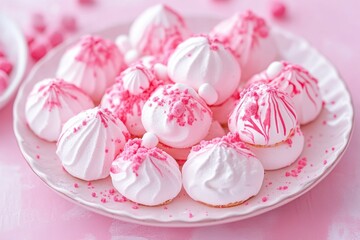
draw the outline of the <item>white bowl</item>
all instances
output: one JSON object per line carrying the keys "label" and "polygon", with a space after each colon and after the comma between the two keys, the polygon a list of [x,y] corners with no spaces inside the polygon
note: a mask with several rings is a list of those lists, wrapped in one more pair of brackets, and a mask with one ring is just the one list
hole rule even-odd
{"label": "white bowl", "polygon": [[13,65],[13,70],[10,75],[8,88],[0,95],[0,109],[6,105],[11,98],[16,92],[23,78],[26,68],[28,57],[28,50],[26,42],[24,36],[21,31],[19,27],[9,18],[4,15],[5,14],[0,13],[0,43],[6,54],[8,59],[10,60]]}

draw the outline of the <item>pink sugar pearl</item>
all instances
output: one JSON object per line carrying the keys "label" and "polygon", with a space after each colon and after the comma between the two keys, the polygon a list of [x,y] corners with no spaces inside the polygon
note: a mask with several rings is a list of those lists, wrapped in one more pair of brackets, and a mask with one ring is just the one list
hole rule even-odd
{"label": "pink sugar pearl", "polygon": [[283,3],[279,1],[274,1],[273,3],[272,1],[271,8],[271,13],[273,17],[278,18],[283,18],[285,16],[286,12],[286,5]]}
{"label": "pink sugar pearl", "polygon": [[4,71],[7,75],[10,75],[12,71],[13,67],[12,63],[7,59],[5,58],[0,58],[0,70]]}

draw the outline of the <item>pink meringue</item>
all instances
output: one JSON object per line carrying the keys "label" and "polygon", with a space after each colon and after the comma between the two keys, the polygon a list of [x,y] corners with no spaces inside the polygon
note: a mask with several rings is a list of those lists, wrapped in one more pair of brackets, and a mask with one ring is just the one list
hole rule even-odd
{"label": "pink meringue", "polygon": [[322,108],[322,100],[318,84],[318,80],[310,74],[307,70],[300,66],[286,62],[273,62],[264,72],[254,76],[251,81],[261,81],[266,82],[270,85],[276,87],[285,92],[290,96],[293,102],[298,118],[299,124],[306,124],[314,120],[319,114]]}
{"label": "pink meringue", "polygon": [[162,4],[158,4],[147,9],[136,18],[130,28],[129,35],[129,41],[132,47],[138,51],[140,56],[149,55],[156,55],[164,57],[165,64],[168,57],[178,44],[188,37],[190,33],[183,18],[175,11],[166,5]]}
{"label": "pink meringue", "polygon": [[114,115],[106,109],[97,107],[84,111],[73,117],[65,123],[58,141],[56,153],[62,163],[65,170],[73,176],[88,181],[105,178],[109,175],[111,164],[115,158],[123,148],[130,135],[123,123]]}
{"label": "pink meringue", "polygon": [[263,182],[264,174],[264,170],[261,163],[239,138],[237,134],[230,134],[221,138],[216,138],[210,141],[203,141],[198,145],[194,146],[189,156],[182,169],[183,186],[190,197],[195,200],[215,207],[230,207],[238,205],[242,203],[259,192]]}
{"label": "pink meringue", "polygon": [[25,107],[25,117],[28,125],[37,136],[48,141],[56,141],[61,133],[62,127],[66,121],[80,112],[94,107],[92,100],[84,92],[74,85],[61,79],[49,78],[41,81],[35,84],[27,99]]}
{"label": "pink meringue", "polygon": [[220,43],[209,39],[205,36],[200,36],[196,37],[192,37],[181,43],[170,57],[168,63],[168,74],[171,80],[177,83],[181,83],[189,85],[199,92],[199,95],[210,105],[218,105],[222,103],[232,95],[240,82],[241,70],[233,54]]}
{"label": "pink meringue", "polygon": [[278,49],[271,35],[271,32],[264,19],[254,14],[252,11],[249,10],[244,13],[238,13],[230,18],[223,21],[213,28],[209,35],[213,38],[218,40],[223,43],[232,50],[242,68],[242,81],[245,82],[253,75],[263,70],[273,61],[275,61],[278,56]]}
{"label": "pink meringue", "polygon": [[274,87],[261,83],[253,85],[249,88],[246,89],[241,93],[240,100],[233,111],[230,116],[228,125],[231,132],[238,133],[242,141],[255,145],[272,145],[286,140],[297,126],[297,117],[291,98],[285,93]]}
{"label": "pink meringue", "polygon": [[187,148],[197,143],[207,135],[212,122],[212,113],[206,104],[198,95],[194,89],[183,84],[173,84],[160,87],[152,94],[150,98],[145,104],[142,110],[142,123],[146,131],[153,133],[159,138],[160,142],[171,147],[178,148]]}
{"label": "pink meringue", "polygon": [[117,82],[110,88],[106,92],[101,101],[101,106],[108,109],[120,118],[123,123],[124,123],[131,134],[135,136],[141,136],[146,132],[141,121],[141,112],[144,105],[154,90],[159,86],[163,84],[162,81],[157,80],[152,72],[140,64],[136,64],[123,71],[117,79]]}
{"label": "pink meringue", "polygon": [[132,139],[127,142],[122,153],[118,156],[112,164],[110,174],[114,186],[123,196],[132,201],[143,205],[154,206],[167,203],[178,195],[182,187],[181,173],[178,164],[170,155],[155,147],[149,148],[142,145],[142,139]]}
{"label": "pink meringue", "polygon": [[115,78],[124,66],[124,61],[122,55],[114,43],[108,40],[95,36],[84,36],[78,43],[67,51],[62,57],[56,73],[57,76],[63,78],[64,80],[74,84],[80,88],[85,92],[96,102],[100,101],[107,88],[115,82]]}

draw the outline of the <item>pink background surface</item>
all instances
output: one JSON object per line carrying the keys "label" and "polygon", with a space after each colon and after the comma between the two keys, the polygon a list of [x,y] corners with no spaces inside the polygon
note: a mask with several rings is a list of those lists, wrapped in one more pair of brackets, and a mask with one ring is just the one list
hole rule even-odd
{"label": "pink background surface", "polygon": [[[124,240],[165,239],[326,239],[360,239],[360,175],[357,171],[360,167],[359,154],[360,130],[355,128],[350,146],[334,171],[312,190],[301,197],[282,207],[256,217],[238,222],[210,227],[194,228],[163,228],[142,226],[123,222],[99,215],[67,201],[46,186],[30,169],[20,153],[12,129],[12,114],[13,100],[0,113],[0,239],[81,239],[85,240],[102,239]],[[360,50],[360,0],[306,0],[298,1],[284,0],[288,8],[288,17],[280,21],[273,21],[273,23],[304,37],[334,63],[352,93],[355,112],[360,106],[360,96],[357,92],[360,88],[359,76]],[[34,11],[47,11],[46,15],[53,20],[64,12],[77,13],[81,31],[90,31],[133,19],[141,10],[157,2],[152,0],[102,0],[92,7],[79,7],[75,1],[15,0],[0,0],[0,9],[24,27]],[[206,0],[165,1],[184,15],[207,15],[224,18],[235,12],[251,8],[271,21],[268,7],[270,0],[220,0],[216,1]],[[354,125],[358,125],[360,120],[356,117]]]}

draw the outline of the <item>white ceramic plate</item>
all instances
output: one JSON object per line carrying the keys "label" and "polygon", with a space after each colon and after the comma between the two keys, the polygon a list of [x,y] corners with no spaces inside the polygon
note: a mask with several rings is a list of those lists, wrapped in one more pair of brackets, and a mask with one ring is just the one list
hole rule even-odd
{"label": "white ceramic plate", "polygon": [[0,96],[0,109],[6,105],[6,104],[11,98],[14,95],[20,84],[26,69],[28,54],[27,44],[21,31],[15,23],[10,19],[1,13],[0,14],[0,43],[4,49],[9,59],[13,65],[13,70],[10,76],[10,80],[9,84],[7,88]]}
{"label": "white ceramic plate", "polygon": [[[26,160],[35,173],[50,187],[67,198],[98,213],[126,221],[149,225],[164,226],[201,226],[236,221],[260,214],[280,206],[300,196],[320,182],[337,164],[349,141],[353,124],[353,109],[350,96],[343,82],[339,77],[334,67],[320,54],[305,41],[283,30],[275,29],[274,34],[283,59],[302,65],[318,78],[321,91],[325,104],[320,116],[313,122],[303,127],[302,129],[306,138],[306,146],[299,160],[290,166],[281,170],[266,172],[264,184],[259,194],[240,206],[222,209],[208,207],[192,200],[183,192],[169,204],[165,206],[153,207],[138,206],[130,202],[122,202],[119,195],[111,189],[113,189],[110,178],[90,183],[82,181],[72,177],[63,170],[59,161],[55,154],[55,144],[46,142],[36,137],[27,126],[24,115],[25,104],[27,95],[35,83],[43,78],[53,76],[59,60],[69,43],[61,46],[46,57],[32,72],[21,88],[17,97],[14,108],[14,127],[19,146]],[[209,30],[217,21],[210,18],[190,18],[188,22],[196,32]],[[128,25],[121,25],[96,33],[107,38],[113,38],[119,33],[126,33]]]}

